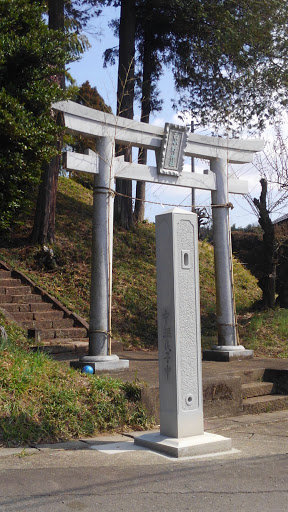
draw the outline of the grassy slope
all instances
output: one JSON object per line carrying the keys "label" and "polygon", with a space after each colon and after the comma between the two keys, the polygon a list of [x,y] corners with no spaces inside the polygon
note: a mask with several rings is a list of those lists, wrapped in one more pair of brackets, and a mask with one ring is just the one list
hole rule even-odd
{"label": "grassy slope", "polygon": [[[38,258],[39,248],[23,244],[19,246],[0,249],[0,257],[20,268],[70,308],[88,319],[89,312],[89,294],[92,202],[91,192],[69,179],[60,178],[57,208],[57,244],[53,247],[58,265],[55,271],[46,271],[40,267]],[[156,308],[155,233],[153,224],[142,224],[133,231],[117,230],[114,234],[113,275],[113,334],[115,339],[120,339],[128,346],[157,347]],[[287,355],[287,330],[277,326],[285,324],[286,310],[278,312],[279,321],[272,322],[270,317],[260,314],[262,330],[260,336],[252,320],[260,315],[249,311],[261,295],[255,279],[239,262],[234,261],[235,289],[237,308],[239,315],[241,341],[247,348],[253,345],[257,353],[264,355]],[[202,344],[205,347],[216,341],[215,305],[215,294],[213,264],[213,248],[207,243],[201,242],[199,248],[201,299]],[[263,330],[268,321],[270,330],[275,323],[272,337],[277,338],[277,349],[273,350],[263,341]],[[28,221],[19,231],[19,236],[26,238],[31,228]],[[270,315],[277,317],[273,311]]]}
{"label": "grassy slope", "polygon": [[0,339],[0,441],[7,445],[62,441],[85,436],[89,437],[98,432],[106,431],[134,429],[140,430],[149,428],[150,424],[146,414],[139,402],[140,396],[140,389],[137,383],[126,383],[110,378],[84,375],[54,361],[44,354],[39,352],[30,352],[26,347],[26,340],[19,328],[12,323],[8,323],[0,312],[0,325],[5,326],[8,336],[8,341]]}

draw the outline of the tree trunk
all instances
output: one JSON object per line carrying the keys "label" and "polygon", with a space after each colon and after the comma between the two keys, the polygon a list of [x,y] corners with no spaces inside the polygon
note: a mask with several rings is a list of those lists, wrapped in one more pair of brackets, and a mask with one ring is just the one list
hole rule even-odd
{"label": "tree trunk", "polygon": [[[133,120],[134,85],[135,51],[135,37],[136,19],[135,0],[122,0],[121,7],[119,34],[119,57],[118,76],[117,99],[117,115]],[[114,217],[115,223],[127,229],[133,225],[132,194],[132,180],[116,179],[116,193],[114,209]],[[124,155],[125,161],[132,162],[132,147],[116,147],[116,156]]]}
{"label": "tree trunk", "polygon": [[274,226],[269,216],[269,212],[267,208],[266,197],[267,199],[267,182],[264,178],[260,180],[262,189],[260,197],[260,200],[254,198],[254,203],[259,213],[259,223],[264,232],[263,237],[263,266],[262,275],[259,281],[259,285],[262,290],[263,296],[262,300],[264,307],[273,308],[275,305],[275,294],[276,272],[276,244],[275,239]]}
{"label": "tree trunk", "polygon": [[[144,37],[143,74],[141,108],[141,121],[148,124],[150,119],[151,107],[151,95],[152,69],[152,57],[153,59],[151,44],[151,28],[146,26]],[[145,182],[141,181],[138,181],[136,187],[136,197],[134,213],[134,218],[136,222],[143,222],[145,214]],[[147,149],[141,148],[138,154],[138,163],[147,164]]]}
{"label": "tree trunk", "polygon": [[[53,243],[55,240],[56,197],[57,193],[58,178],[60,166],[62,145],[62,138],[59,138],[56,145],[58,155],[52,159],[49,164],[44,164],[43,166],[41,183],[40,183],[32,233],[31,238],[32,243]],[[49,29],[54,30],[60,30],[64,31],[64,0],[48,0]],[[58,77],[59,85],[63,90],[65,87],[65,77],[64,72]],[[59,112],[56,117],[56,122],[59,126],[63,126],[63,116]]]}

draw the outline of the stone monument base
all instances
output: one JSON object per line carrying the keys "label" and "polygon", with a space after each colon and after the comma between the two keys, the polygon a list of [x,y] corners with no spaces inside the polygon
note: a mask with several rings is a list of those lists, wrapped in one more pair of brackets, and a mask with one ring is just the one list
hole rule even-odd
{"label": "stone monument base", "polygon": [[116,355],[106,356],[90,356],[89,355],[81,357],[79,361],[71,361],[70,366],[76,369],[81,369],[87,365],[91,366],[95,372],[104,371],[120,371],[129,368],[129,360],[121,359]]}
{"label": "stone monument base", "polygon": [[192,456],[208,455],[228,451],[230,451],[232,447],[232,442],[230,438],[226,438],[219,435],[205,432],[201,435],[183,438],[169,438],[158,433],[148,433],[134,438],[134,443],[160,453],[178,458]]}
{"label": "stone monument base", "polygon": [[209,350],[203,350],[203,361],[219,361],[226,362],[238,360],[251,359],[255,356],[253,350],[247,350],[241,345],[235,346],[215,345]]}

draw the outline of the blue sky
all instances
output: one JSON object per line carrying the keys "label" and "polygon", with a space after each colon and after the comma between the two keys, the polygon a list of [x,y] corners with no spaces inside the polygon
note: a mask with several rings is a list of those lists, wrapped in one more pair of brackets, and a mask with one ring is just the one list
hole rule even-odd
{"label": "blue sky", "polygon": [[[106,48],[117,46],[119,41],[113,36],[112,30],[108,26],[108,21],[117,15],[118,10],[111,8],[105,10],[105,14],[94,20],[88,28],[86,34],[92,46],[85,53],[80,61],[70,64],[69,71],[79,86],[88,79],[92,87],[96,86],[106,103],[110,105],[113,111],[116,112],[117,70],[117,65],[103,68],[103,53]],[[166,186],[146,184],[146,199],[155,203],[166,203],[183,206],[191,203],[191,194],[189,190]],[[175,95],[171,74],[167,71],[160,81],[159,88],[163,101],[163,110],[151,119],[151,123],[163,126],[166,121],[181,124],[177,114],[172,108],[171,98]],[[250,207],[245,199],[238,195],[231,195],[230,200],[234,204],[234,209],[230,211],[230,223],[244,227],[248,224],[257,224],[257,218],[252,212]],[[248,181],[250,194],[259,198],[260,190],[259,181],[260,177],[253,164],[238,166],[231,166],[229,171]],[[157,213],[163,213],[164,209],[169,207],[158,204],[147,203],[145,208],[146,218],[153,222]],[[196,191],[196,205],[208,207],[211,203],[209,192]],[[207,163],[196,160],[196,172],[208,167]],[[209,135],[209,128],[198,127],[195,131],[200,134]],[[273,219],[287,212],[283,210],[273,214]],[[140,112],[135,108],[135,118],[139,119]],[[150,157],[150,165],[154,164],[153,157]],[[191,161],[186,161],[187,171]],[[263,137],[269,137],[269,130]]]}

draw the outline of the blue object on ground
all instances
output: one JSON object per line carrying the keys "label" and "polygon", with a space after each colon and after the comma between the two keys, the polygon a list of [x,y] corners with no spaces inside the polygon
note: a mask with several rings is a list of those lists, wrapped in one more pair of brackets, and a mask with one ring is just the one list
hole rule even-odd
{"label": "blue object on ground", "polygon": [[82,373],[90,374],[94,374],[94,372],[93,367],[89,365],[85,365],[82,369],[82,371],[81,369]]}

